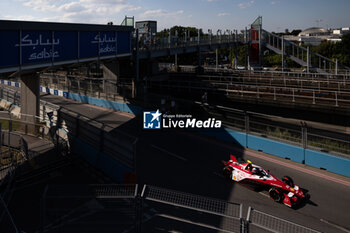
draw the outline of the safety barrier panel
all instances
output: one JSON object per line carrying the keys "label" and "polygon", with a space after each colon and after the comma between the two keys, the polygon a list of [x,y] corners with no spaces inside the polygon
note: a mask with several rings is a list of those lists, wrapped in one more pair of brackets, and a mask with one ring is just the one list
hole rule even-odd
{"label": "safety barrier panel", "polygon": [[289,159],[296,162],[303,163],[310,166],[323,169],[345,176],[350,177],[350,160],[346,158],[336,156],[325,153],[303,148],[299,146],[293,145],[287,143],[281,142],[267,138],[257,136],[240,132],[231,129],[225,128],[226,129],[214,130],[201,130],[197,132],[213,137],[230,142],[234,142],[237,143],[243,147],[245,147],[260,151],[283,158]]}
{"label": "safety barrier panel", "polygon": [[247,215],[247,233],[273,232],[294,233],[320,233],[320,232],[307,227],[302,226],[300,225],[271,215],[254,209],[251,207],[249,207]]}
{"label": "safety barrier panel", "polygon": [[112,109],[118,111],[127,112],[135,115],[139,115],[142,114],[142,108],[130,104],[118,102],[110,100],[106,100],[93,97],[86,96],[74,93],[68,93],[68,97],[67,98],[78,101],[84,103],[90,104],[107,108]]}
{"label": "safety barrier panel", "polygon": [[322,169],[326,169],[329,171],[340,174],[345,176],[350,177],[350,161],[349,159],[341,158],[325,153],[306,149],[305,152],[305,164],[311,166]]}
{"label": "safety barrier panel", "polygon": [[43,194],[42,211],[43,220],[41,224],[42,232],[59,229],[63,232],[68,232],[72,229],[87,230],[95,229],[99,232],[132,232],[136,233],[153,232],[158,229],[165,231],[198,232],[256,233],[267,232],[300,233],[320,233],[318,231],[254,209],[249,206],[246,219],[242,216],[243,210],[242,204],[197,195],[148,185],[144,185],[141,192],[137,185],[49,185]]}
{"label": "safety barrier panel", "polygon": [[303,163],[304,163],[304,149],[300,147],[276,141],[266,138],[256,136],[252,135],[247,135],[247,147],[256,150],[260,151],[280,157],[290,159],[296,162]]}

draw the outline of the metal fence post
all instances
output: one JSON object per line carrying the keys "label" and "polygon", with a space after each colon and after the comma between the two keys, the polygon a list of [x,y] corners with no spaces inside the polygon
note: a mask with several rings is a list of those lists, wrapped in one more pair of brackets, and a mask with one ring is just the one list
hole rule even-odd
{"label": "metal fence post", "polygon": [[45,223],[46,219],[46,204],[45,206],[46,199],[46,195],[48,188],[47,184],[44,191],[44,192],[41,199],[41,210],[40,227],[39,232],[42,233],[44,232]]}
{"label": "metal fence post", "polygon": [[246,112],[244,112],[245,116],[245,124],[246,138],[246,146],[248,149],[248,141],[249,127],[249,114]]}
{"label": "metal fence post", "polygon": [[339,105],[338,106],[338,101],[337,90],[335,93],[335,97],[336,105],[334,106],[338,107]]}
{"label": "metal fence post", "polygon": [[245,233],[245,221],[243,217],[243,206],[244,205],[240,204],[240,210],[239,214],[240,222],[240,231],[241,233]]}
{"label": "metal fence post", "polygon": [[79,116],[80,118],[79,114],[76,119],[76,125],[75,134],[77,135],[75,135],[78,139],[79,135]]}
{"label": "metal fence post", "polygon": [[252,208],[250,205],[247,212],[247,217],[245,223],[245,232],[249,233],[249,227],[250,219]]}
{"label": "metal fence post", "polygon": [[100,143],[99,142],[100,145],[100,151],[103,152],[104,144],[104,127],[105,127],[103,123],[100,133],[100,141],[99,139]]}
{"label": "metal fence post", "polygon": [[302,141],[302,146],[304,150],[303,157],[304,155],[303,162],[301,163],[305,164],[306,157],[305,152],[305,151],[307,148],[307,143],[308,145],[307,140],[308,140],[307,137],[307,125],[306,123],[302,121],[301,124]]}
{"label": "metal fence post", "polygon": [[11,140],[10,137],[11,139],[10,134],[12,130],[12,120],[9,120],[8,133],[8,142],[9,150],[11,150]]}
{"label": "metal fence post", "polygon": [[0,121],[0,159],[2,156],[2,124]]}

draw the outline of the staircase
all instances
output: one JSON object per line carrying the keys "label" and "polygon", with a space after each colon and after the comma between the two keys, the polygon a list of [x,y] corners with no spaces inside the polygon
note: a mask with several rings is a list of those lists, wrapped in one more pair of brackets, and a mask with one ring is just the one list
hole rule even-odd
{"label": "staircase", "polygon": [[298,64],[302,66],[307,67],[308,71],[326,74],[338,74],[340,69],[344,69],[349,70],[350,68],[342,65],[337,62],[332,60],[317,53],[311,51],[307,48],[300,46],[294,42],[288,41],[279,36],[269,32],[265,30],[262,30],[262,43],[270,50],[278,54],[283,54],[284,56],[289,58]]}

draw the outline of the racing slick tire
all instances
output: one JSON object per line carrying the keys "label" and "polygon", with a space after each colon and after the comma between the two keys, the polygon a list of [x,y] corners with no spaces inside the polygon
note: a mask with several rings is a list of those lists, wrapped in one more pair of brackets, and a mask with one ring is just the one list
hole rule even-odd
{"label": "racing slick tire", "polygon": [[281,202],[282,200],[282,194],[277,188],[274,187],[270,188],[269,193],[269,194],[271,198],[272,199],[276,202]]}
{"label": "racing slick tire", "polygon": [[282,179],[282,181],[288,185],[293,188],[294,187],[294,183],[292,178],[288,176],[284,176]]}
{"label": "racing slick tire", "polygon": [[232,180],[232,168],[227,166],[227,168],[226,166],[223,170],[223,173],[224,177],[230,180]]}

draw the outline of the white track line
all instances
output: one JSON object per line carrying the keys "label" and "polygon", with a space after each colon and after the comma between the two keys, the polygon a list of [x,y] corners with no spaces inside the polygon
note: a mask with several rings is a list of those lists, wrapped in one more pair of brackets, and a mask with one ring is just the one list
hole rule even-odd
{"label": "white track line", "polygon": [[260,194],[268,198],[269,198],[271,197],[267,194],[261,192],[257,192]]}
{"label": "white track line", "polygon": [[168,151],[157,146],[152,144],[151,147],[152,147],[158,150],[171,156],[181,160],[183,161],[187,161],[188,160],[180,156]]}
{"label": "white track line", "polygon": [[342,231],[348,233],[350,233],[350,230],[347,229],[338,225],[331,223],[326,220],[322,219],[320,219],[320,221],[325,223]]}

